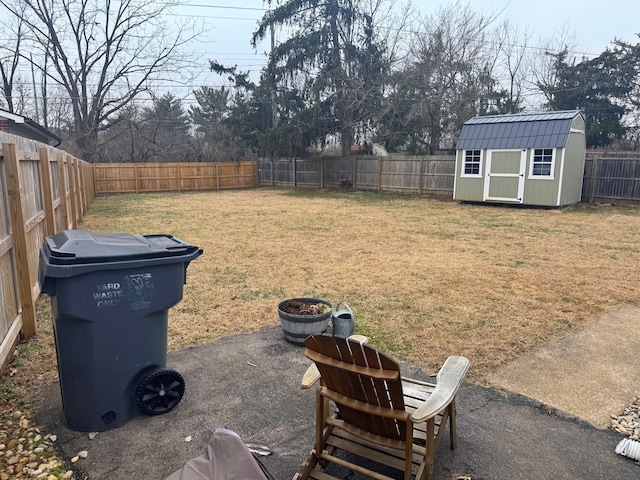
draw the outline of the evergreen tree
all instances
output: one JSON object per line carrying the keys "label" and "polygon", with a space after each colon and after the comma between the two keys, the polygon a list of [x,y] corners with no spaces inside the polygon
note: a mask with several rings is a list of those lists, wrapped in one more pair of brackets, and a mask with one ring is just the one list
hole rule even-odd
{"label": "evergreen tree", "polygon": [[223,87],[216,89],[204,86],[199,89],[194,91],[193,93],[198,105],[191,106],[189,110],[189,116],[191,121],[196,127],[198,131],[206,132],[208,128],[216,124],[220,124],[224,117],[228,115],[229,109],[228,105],[229,101],[229,89]]}
{"label": "evergreen tree", "polygon": [[628,109],[624,103],[633,89],[633,82],[637,77],[634,71],[634,66],[624,49],[616,47],[612,50],[608,49],[596,58],[575,63],[569,63],[567,50],[552,55],[554,59],[555,81],[551,84],[538,86],[547,98],[546,106],[552,110],[568,110],[579,109],[584,112],[586,119],[586,141],[588,147],[606,147],[615,140],[624,136],[626,129],[623,123],[623,118]]}
{"label": "evergreen tree", "polygon": [[[631,89],[627,97],[626,103],[628,107],[628,115],[626,135],[621,141],[619,145],[625,148],[636,150],[640,150],[640,43],[633,44],[617,40],[613,42],[616,48],[622,51],[628,71],[634,72],[632,74],[627,73],[629,79],[631,83]],[[636,36],[640,39],[640,33]]]}
{"label": "evergreen tree", "polygon": [[256,148],[255,131],[251,131],[247,121],[252,116],[250,112],[244,110],[245,104],[242,99],[242,95],[237,95],[232,99],[229,89],[224,87],[217,89],[204,86],[193,92],[198,104],[190,107],[189,114],[191,121],[196,128],[196,138],[200,143],[203,159],[207,161],[234,161],[252,156],[251,148]]}
{"label": "evergreen tree", "polygon": [[153,107],[144,109],[145,123],[161,135],[166,135],[183,136],[188,134],[189,128],[188,118],[183,108],[180,100],[170,93],[167,93],[162,96],[153,100]]}
{"label": "evergreen tree", "polygon": [[141,130],[144,140],[151,151],[150,155],[151,161],[166,162],[192,161],[196,159],[189,133],[190,128],[187,115],[182,107],[181,101],[169,92],[154,99],[152,107],[144,109],[142,113]]}
{"label": "evergreen tree", "polygon": [[372,106],[381,99],[384,77],[389,68],[384,42],[376,37],[373,17],[380,8],[367,10],[373,4],[362,0],[284,0],[264,16],[253,36],[253,45],[265,37],[272,27],[283,27],[293,31],[292,35],[272,51],[263,79],[273,92],[277,91],[277,113],[274,127],[285,129],[281,132],[271,132],[271,136],[295,138],[299,141],[323,144],[329,135],[339,135],[343,154],[348,154],[357,132],[365,129],[372,115]]}

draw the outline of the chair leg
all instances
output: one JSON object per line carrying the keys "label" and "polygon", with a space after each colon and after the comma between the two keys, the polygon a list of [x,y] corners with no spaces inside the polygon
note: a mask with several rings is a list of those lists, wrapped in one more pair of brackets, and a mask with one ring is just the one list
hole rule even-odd
{"label": "chair leg", "polygon": [[404,480],[412,480],[413,451],[413,432],[414,428],[413,424],[410,420],[406,423],[405,446],[405,451]]}
{"label": "chair leg", "polygon": [[450,443],[451,449],[455,449],[457,446],[456,413],[455,397],[448,406],[449,412],[450,436]]}
{"label": "chair leg", "polygon": [[322,396],[319,388],[316,393],[316,436],[315,449],[318,453],[322,452],[324,446],[325,422],[328,411],[328,400]]}
{"label": "chair leg", "polygon": [[293,480],[307,480],[309,476],[314,469],[317,463],[317,458],[315,454],[315,450],[312,450],[306,462],[302,466],[301,471],[295,474]]}
{"label": "chair leg", "polygon": [[320,394],[320,388],[317,391],[316,416],[316,446],[314,451],[316,459],[315,463],[319,463],[324,468],[328,467],[328,462],[319,458],[321,454],[325,449],[327,440],[333,428],[333,427],[327,425],[326,420],[330,414],[330,405],[329,400]]}
{"label": "chair leg", "polygon": [[430,418],[426,424],[426,443],[425,462],[425,466],[421,480],[431,480],[433,473],[434,468],[435,446],[435,422],[434,418]]}

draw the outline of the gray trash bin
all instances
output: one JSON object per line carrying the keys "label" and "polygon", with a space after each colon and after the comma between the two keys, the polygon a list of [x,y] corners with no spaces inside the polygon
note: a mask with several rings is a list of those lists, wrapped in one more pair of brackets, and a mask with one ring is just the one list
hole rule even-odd
{"label": "gray trash bin", "polygon": [[39,279],[41,291],[51,296],[52,313],[61,392],[66,422],[69,429],[86,432],[105,430],[123,425],[139,412],[153,415],[166,413],[176,406],[184,392],[184,380],[179,373],[166,367],[168,309],[181,301],[188,263],[202,254],[202,250],[170,235],[98,234],[80,230],[68,230],[47,238],[40,252]]}

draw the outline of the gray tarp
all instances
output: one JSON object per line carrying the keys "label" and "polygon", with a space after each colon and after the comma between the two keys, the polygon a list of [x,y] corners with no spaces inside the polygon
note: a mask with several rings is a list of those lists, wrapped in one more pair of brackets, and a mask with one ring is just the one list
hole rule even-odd
{"label": "gray tarp", "polygon": [[187,462],[183,468],[170,475],[165,480],[269,480],[273,478],[253,455],[237,434],[229,430],[217,429],[209,442],[205,453]]}

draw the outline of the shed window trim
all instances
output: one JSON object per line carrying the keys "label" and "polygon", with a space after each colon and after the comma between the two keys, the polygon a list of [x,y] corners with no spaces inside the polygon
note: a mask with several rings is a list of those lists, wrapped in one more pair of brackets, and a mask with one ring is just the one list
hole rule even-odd
{"label": "shed window trim", "polygon": [[463,161],[461,177],[468,177],[481,178],[482,176],[483,150],[479,149],[466,149],[463,153]]}
{"label": "shed window trim", "polygon": [[531,158],[528,179],[547,179],[554,180],[554,175],[555,165],[557,149],[555,148],[533,148],[531,151]]}

